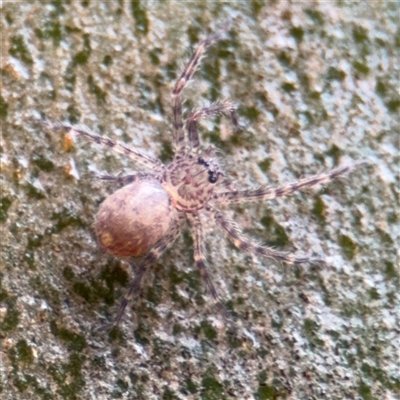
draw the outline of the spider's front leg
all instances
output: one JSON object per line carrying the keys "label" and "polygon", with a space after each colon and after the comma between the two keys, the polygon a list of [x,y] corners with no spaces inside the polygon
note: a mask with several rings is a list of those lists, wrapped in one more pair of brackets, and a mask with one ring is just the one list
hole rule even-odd
{"label": "spider's front leg", "polygon": [[140,264],[136,272],[135,278],[130,284],[127,291],[123,297],[116,316],[111,322],[94,330],[97,331],[109,331],[118,325],[122,318],[128,304],[136,297],[140,294],[141,284],[144,275],[150,266],[156,262],[160,257],[173,243],[177,239],[181,232],[183,224],[185,220],[185,213],[178,213],[176,221],[170,228],[164,237],[159,240],[147,254]]}
{"label": "spider's front leg", "polygon": [[195,72],[205,51],[222,37],[230,27],[231,21],[229,20],[224,25],[221,30],[208,37],[200,43],[188,62],[180,76],[176,82],[172,94],[173,98],[173,102],[172,106],[173,110],[173,139],[175,147],[178,151],[189,145],[187,133],[185,133],[182,112],[182,92],[185,87]]}
{"label": "spider's front leg", "polygon": [[230,114],[231,119],[235,129],[240,129],[240,127],[235,109],[232,103],[228,102],[218,102],[207,107],[197,110],[192,111],[188,117],[186,124],[188,132],[188,138],[191,145],[192,149],[198,148],[200,146],[200,142],[198,133],[197,128],[197,122],[198,120],[222,114]]}
{"label": "spider's front leg", "polygon": [[290,184],[275,188],[269,186],[261,187],[257,189],[239,190],[222,192],[215,194],[213,200],[222,204],[229,204],[250,202],[255,201],[270,200],[291,195],[297,191],[306,190],[321,184],[326,184],[361,166],[369,163],[368,161],[362,160],[354,164],[336,168],[329,172],[316,175],[306,178],[304,178]]}

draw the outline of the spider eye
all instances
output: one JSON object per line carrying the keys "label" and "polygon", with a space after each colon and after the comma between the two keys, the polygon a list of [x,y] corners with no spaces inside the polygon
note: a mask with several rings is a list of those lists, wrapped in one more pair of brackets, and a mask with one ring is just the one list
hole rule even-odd
{"label": "spider eye", "polygon": [[202,157],[199,157],[198,159],[198,163],[205,166],[205,167],[209,167],[209,163],[205,161]]}
{"label": "spider eye", "polygon": [[208,181],[211,183],[216,183],[218,179],[218,174],[213,173],[215,172],[210,171],[208,172],[209,176]]}

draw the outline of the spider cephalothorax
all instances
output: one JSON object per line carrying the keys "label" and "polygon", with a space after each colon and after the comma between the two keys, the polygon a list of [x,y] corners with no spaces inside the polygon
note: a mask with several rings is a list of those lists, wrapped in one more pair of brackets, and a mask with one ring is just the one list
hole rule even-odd
{"label": "spider cephalothorax", "polygon": [[215,149],[211,146],[200,156],[190,153],[181,158],[178,156],[172,163],[168,165],[163,175],[163,179],[162,183],[165,189],[169,194],[175,207],[180,211],[187,212],[194,212],[203,208],[208,203],[214,192],[223,174],[218,161],[215,157]]}
{"label": "spider cephalothorax", "polygon": [[74,134],[94,142],[111,148],[148,168],[150,173],[137,173],[125,176],[101,175],[102,179],[116,181],[124,186],[105,199],[96,215],[95,229],[100,248],[106,252],[119,256],[143,256],[135,272],[135,277],[123,299],[115,319],[101,329],[110,329],[119,323],[126,307],[133,297],[138,295],[143,276],[146,271],[178,237],[182,229],[184,221],[188,219],[191,226],[194,245],[194,260],[209,292],[226,318],[228,314],[207,272],[203,230],[200,215],[204,210],[233,244],[241,250],[291,264],[314,263],[323,262],[312,258],[286,253],[261,245],[243,235],[238,225],[218,211],[219,205],[268,200],[290,195],[296,191],[327,183],[364,163],[363,160],[351,166],[339,167],[329,172],[302,179],[287,185],[276,188],[267,186],[254,189],[231,189],[223,184],[223,175],[214,147],[202,150],[197,128],[198,120],[220,114],[229,114],[234,125],[239,126],[234,108],[230,102],[221,102],[190,112],[184,124],[182,113],[182,91],[193,75],[205,50],[223,36],[228,29],[229,22],[222,29],[201,42],[178,79],[172,92],[174,158],[170,164],[164,165],[157,159],[105,137],[98,136],[85,129],[62,123],[45,123],[52,128]]}

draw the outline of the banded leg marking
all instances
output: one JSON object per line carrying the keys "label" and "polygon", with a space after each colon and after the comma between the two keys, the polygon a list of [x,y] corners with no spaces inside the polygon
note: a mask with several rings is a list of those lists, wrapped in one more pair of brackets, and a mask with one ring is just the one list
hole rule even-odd
{"label": "banded leg marking", "polygon": [[256,189],[243,190],[222,192],[218,193],[214,196],[214,200],[219,203],[226,204],[240,203],[256,201],[269,200],[290,195],[300,190],[306,190],[315,186],[328,183],[357,168],[362,165],[368,164],[368,161],[361,161],[351,165],[349,165],[337,168],[329,172],[316,175],[296,181],[290,184],[275,188],[267,186]]}
{"label": "banded leg marking", "polygon": [[184,127],[182,113],[182,99],[181,94],[184,88],[192,77],[198,66],[204,53],[207,49],[209,47],[220,39],[230,27],[231,20],[228,20],[224,25],[221,30],[213,34],[201,42],[196,49],[180,76],[176,82],[172,93],[173,97],[173,136],[175,145],[178,149],[187,145],[188,139],[185,132]]}
{"label": "banded leg marking", "polygon": [[134,150],[117,141],[112,140],[106,137],[96,135],[88,129],[74,126],[66,123],[53,123],[46,121],[42,122],[51,129],[63,132],[67,134],[74,134],[87,140],[111,148],[116,152],[122,154],[154,171],[159,173],[163,171],[163,164],[157,159],[147,155],[138,150]]}
{"label": "banded leg marking", "polygon": [[198,214],[187,214],[189,220],[192,227],[192,232],[194,244],[194,259],[197,267],[203,280],[207,287],[208,291],[214,302],[226,321],[229,323],[233,323],[229,313],[224,304],[220,298],[208,272],[206,264],[205,250],[204,243],[205,243],[203,230],[200,219]]}
{"label": "banded leg marking", "polygon": [[198,120],[222,114],[230,114],[233,125],[237,130],[239,127],[238,118],[235,110],[233,104],[226,102],[220,102],[212,105],[208,107],[197,110],[192,111],[187,120],[186,124],[188,132],[188,136],[189,142],[192,148],[197,148],[200,146],[200,142],[198,133],[197,128],[197,122]]}
{"label": "banded leg marking", "polygon": [[213,211],[213,215],[217,224],[225,233],[230,241],[239,249],[252,254],[261,255],[274,260],[284,262],[290,265],[295,264],[301,264],[308,263],[317,265],[326,264],[324,260],[316,259],[305,256],[300,257],[290,253],[282,252],[266,246],[263,246],[248,238],[242,234],[240,229],[236,223],[226,218],[220,213],[214,210]]}

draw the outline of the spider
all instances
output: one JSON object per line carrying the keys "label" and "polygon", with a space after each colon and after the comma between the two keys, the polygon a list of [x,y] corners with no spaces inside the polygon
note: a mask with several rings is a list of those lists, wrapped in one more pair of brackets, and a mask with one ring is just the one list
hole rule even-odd
{"label": "spider", "polygon": [[192,111],[184,122],[182,108],[182,92],[195,72],[206,49],[218,41],[229,29],[229,20],[221,29],[200,42],[174,86],[172,96],[174,157],[171,163],[165,165],[159,160],[106,137],[96,135],[87,129],[65,123],[43,122],[52,129],[75,135],[107,147],[148,168],[149,173],[136,173],[124,176],[99,175],[98,178],[119,183],[122,187],[106,198],[100,206],[95,219],[95,230],[99,246],[103,251],[118,256],[135,257],[142,256],[134,277],[123,297],[115,318],[109,323],[99,328],[99,330],[110,330],[119,324],[127,306],[139,293],[143,276],[149,268],[173,243],[181,233],[186,218],[191,226],[194,245],[194,260],[208,291],[225,318],[229,320],[229,314],[215,288],[206,266],[205,242],[200,214],[204,213],[208,215],[238,249],[288,264],[323,263],[323,261],[304,256],[298,256],[261,245],[243,235],[239,226],[233,221],[227,218],[218,210],[217,206],[274,199],[290,195],[297,191],[327,183],[365,163],[361,161],[349,166],[344,166],[276,188],[265,186],[254,189],[232,190],[227,183],[214,147],[202,148],[197,127],[199,120],[221,114],[229,115],[235,127],[239,126],[237,117],[233,104],[229,102],[218,102],[206,107]]}

